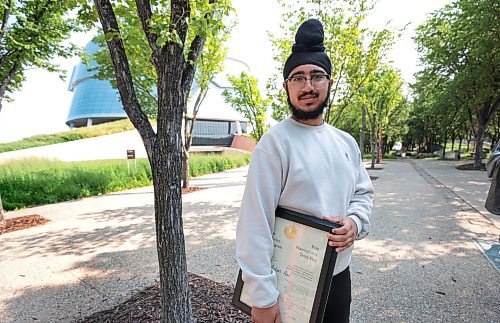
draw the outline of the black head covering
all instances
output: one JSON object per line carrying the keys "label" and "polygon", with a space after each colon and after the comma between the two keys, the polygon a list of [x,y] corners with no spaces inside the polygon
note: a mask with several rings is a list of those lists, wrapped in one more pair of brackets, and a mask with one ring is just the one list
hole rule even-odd
{"label": "black head covering", "polygon": [[323,43],[324,37],[323,27],[320,21],[316,19],[308,19],[299,26],[295,38],[295,43],[292,48],[292,52],[285,63],[283,74],[284,79],[288,78],[290,72],[298,66],[308,64],[316,65],[324,69],[329,76],[331,73],[332,66],[329,58],[325,52],[325,48]]}

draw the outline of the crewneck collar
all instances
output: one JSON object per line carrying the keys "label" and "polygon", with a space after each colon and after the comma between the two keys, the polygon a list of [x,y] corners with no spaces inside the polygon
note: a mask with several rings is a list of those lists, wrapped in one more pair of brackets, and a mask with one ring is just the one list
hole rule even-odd
{"label": "crewneck collar", "polygon": [[317,126],[309,125],[294,120],[291,116],[287,118],[288,122],[300,127],[315,130],[323,129],[326,125],[326,124],[323,119],[323,123],[322,124]]}

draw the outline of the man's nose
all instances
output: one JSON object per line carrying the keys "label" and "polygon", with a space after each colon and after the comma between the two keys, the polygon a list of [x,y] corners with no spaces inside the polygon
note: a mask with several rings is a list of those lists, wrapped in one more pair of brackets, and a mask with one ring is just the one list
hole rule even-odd
{"label": "man's nose", "polygon": [[310,78],[306,78],[305,85],[304,83],[303,91],[307,92],[310,91],[314,90],[314,88],[312,84],[312,80]]}

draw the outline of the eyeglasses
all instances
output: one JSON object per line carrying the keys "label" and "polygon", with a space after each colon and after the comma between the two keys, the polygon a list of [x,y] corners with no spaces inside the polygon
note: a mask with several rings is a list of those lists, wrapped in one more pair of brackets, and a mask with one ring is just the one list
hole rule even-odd
{"label": "eyeglasses", "polygon": [[309,81],[310,79],[312,87],[319,89],[324,88],[328,83],[329,78],[330,80],[330,76],[325,74],[315,74],[308,77],[307,77],[300,75],[293,76],[286,79],[284,81],[289,82],[290,86],[294,87],[295,88],[303,88],[306,84],[308,79]]}

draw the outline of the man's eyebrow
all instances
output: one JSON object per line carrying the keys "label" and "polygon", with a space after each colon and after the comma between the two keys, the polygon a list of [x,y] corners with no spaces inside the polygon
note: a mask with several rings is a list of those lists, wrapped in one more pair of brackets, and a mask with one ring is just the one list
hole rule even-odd
{"label": "man's eyebrow", "polygon": [[[326,72],[322,70],[318,69],[314,69],[309,73],[314,74],[322,73],[320,74],[326,74]],[[305,75],[305,72],[303,71],[297,71],[297,72],[289,76],[289,78],[299,75]]]}
{"label": "man's eyebrow", "polygon": [[303,75],[306,73],[303,71],[299,71],[297,72],[296,72],[289,76],[289,78],[293,77],[297,75]]}

